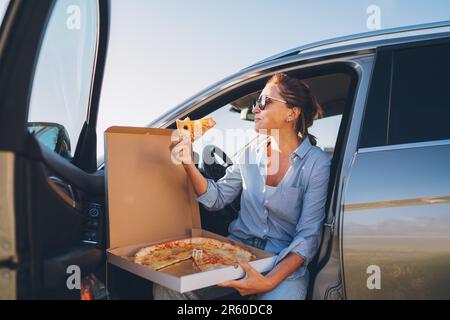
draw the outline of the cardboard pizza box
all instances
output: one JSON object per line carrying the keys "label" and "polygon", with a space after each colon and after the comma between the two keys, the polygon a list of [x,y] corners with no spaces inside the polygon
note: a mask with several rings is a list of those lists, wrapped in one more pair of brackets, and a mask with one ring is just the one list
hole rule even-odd
{"label": "cardboard pizza box", "polygon": [[201,229],[199,205],[195,198],[195,194],[182,165],[177,165],[172,162],[169,148],[172,129],[163,129],[120,127],[111,127],[105,132],[106,184],[108,223],[108,239],[107,262],[141,277],[182,293],[215,285],[222,282],[242,278],[245,273],[240,266],[232,266],[212,271],[200,272],[193,267],[192,261],[187,261],[158,271],[133,263],[133,256],[139,249],[153,244],[199,236],[214,239],[239,245],[252,252],[256,257],[255,261],[250,262],[251,266],[260,272],[272,270],[276,258],[273,254],[243,244],[237,243],[225,237]]}

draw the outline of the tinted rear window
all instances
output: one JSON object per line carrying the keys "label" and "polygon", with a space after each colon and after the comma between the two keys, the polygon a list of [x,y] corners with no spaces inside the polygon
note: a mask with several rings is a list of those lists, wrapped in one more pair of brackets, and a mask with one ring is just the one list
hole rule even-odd
{"label": "tinted rear window", "polygon": [[442,44],[394,51],[392,82],[388,136],[388,145],[438,140],[450,139],[450,44]]}

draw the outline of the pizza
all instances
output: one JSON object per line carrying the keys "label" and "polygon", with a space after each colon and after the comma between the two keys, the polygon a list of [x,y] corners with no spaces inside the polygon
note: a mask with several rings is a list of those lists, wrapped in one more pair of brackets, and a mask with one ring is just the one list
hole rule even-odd
{"label": "pizza", "polygon": [[176,120],[177,128],[181,136],[187,131],[190,137],[192,142],[196,140],[204,134],[208,130],[215,126],[216,122],[210,117],[203,118],[198,120],[191,120],[188,116],[183,120]]}
{"label": "pizza", "polygon": [[201,271],[208,271],[226,267],[244,262],[250,262],[256,258],[252,253],[236,245],[209,238],[196,237],[187,239],[180,240],[154,245],[140,249],[134,256],[134,262],[155,270],[159,270],[186,260],[192,259],[196,267]]}
{"label": "pizza", "polygon": [[155,246],[149,247],[142,249],[135,255],[134,262],[142,265],[146,266],[155,270],[159,270],[177,263],[190,259],[192,255],[192,250],[188,248],[182,243],[178,245],[174,244],[175,245],[169,247],[159,246]]}

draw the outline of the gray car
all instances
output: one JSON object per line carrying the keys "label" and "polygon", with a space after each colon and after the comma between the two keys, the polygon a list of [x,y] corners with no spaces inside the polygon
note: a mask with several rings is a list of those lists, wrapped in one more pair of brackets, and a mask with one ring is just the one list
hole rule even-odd
{"label": "gray car", "polygon": [[[319,145],[332,159],[324,232],[320,251],[309,267],[311,273],[309,299],[450,299],[450,279],[447,272],[450,262],[450,21],[434,23],[382,30],[322,41],[286,51],[257,63],[209,87],[152,122],[148,127],[175,128],[175,120],[188,116],[195,119],[210,115],[216,120],[218,130],[253,127],[251,105],[271,76],[278,72],[286,72],[307,82],[325,110],[324,117],[316,121],[310,132],[319,138]],[[109,296],[115,298],[151,298],[147,282],[106,263],[105,251],[108,246],[108,214],[105,204],[105,181],[103,165],[97,161],[97,143],[104,137],[95,133],[108,43],[109,23],[109,1],[88,1],[82,9],[91,12],[88,32],[69,45],[83,44],[85,62],[75,73],[65,72],[60,87],[73,88],[70,77],[78,75],[77,105],[71,107],[72,127],[66,128],[44,112],[46,101],[59,98],[57,90],[42,95],[41,82],[55,56],[48,43],[57,44],[68,39],[54,30],[63,1],[26,1],[12,0],[5,15],[0,35],[0,208],[0,298],[16,299],[45,298],[80,298],[80,291],[67,285],[70,266],[79,266],[83,277],[94,279],[98,287],[107,282]],[[237,151],[246,145],[229,146],[204,135],[213,142],[207,146],[194,144],[199,167],[206,178],[219,179]],[[226,235],[228,225],[240,210],[238,200],[215,214],[206,214],[201,210],[203,228]],[[46,130],[45,141],[35,134],[37,123],[53,130]],[[209,155],[218,156],[215,164],[203,161]],[[68,59],[61,69],[71,65]]]}

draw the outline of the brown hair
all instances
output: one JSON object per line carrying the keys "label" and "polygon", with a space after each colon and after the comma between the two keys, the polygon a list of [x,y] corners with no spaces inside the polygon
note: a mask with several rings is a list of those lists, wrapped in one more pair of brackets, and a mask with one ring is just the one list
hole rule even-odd
{"label": "brown hair", "polygon": [[291,77],[284,73],[279,73],[272,76],[267,83],[275,85],[279,88],[281,96],[287,101],[290,108],[297,107],[301,110],[301,114],[296,124],[296,129],[299,134],[301,134],[302,138],[308,136],[312,145],[316,145],[318,141],[316,137],[308,133],[308,128],[312,126],[314,120],[323,116],[323,110],[318,101],[307,84],[301,80]]}

